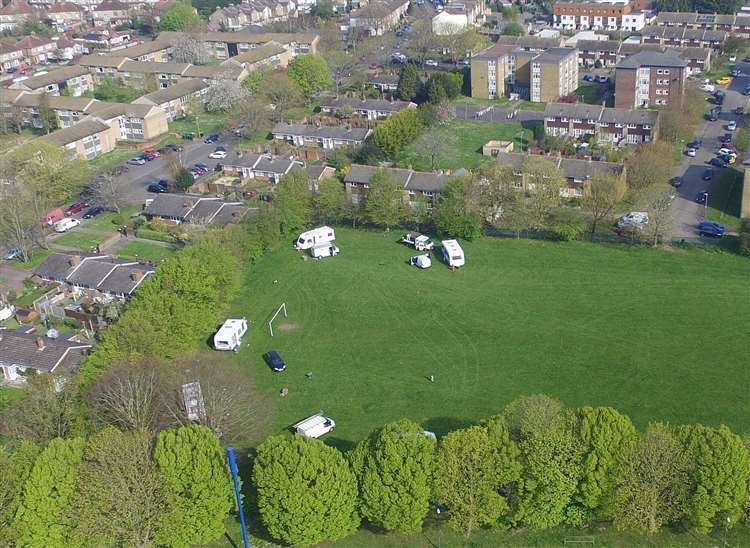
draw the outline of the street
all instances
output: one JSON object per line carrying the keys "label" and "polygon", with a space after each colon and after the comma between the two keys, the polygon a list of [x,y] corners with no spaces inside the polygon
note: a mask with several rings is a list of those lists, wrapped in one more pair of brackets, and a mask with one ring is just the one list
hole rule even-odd
{"label": "street", "polygon": [[[739,62],[738,66],[742,72],[742,76],[734,78],[726,92],[721,114],[717,122],[703,121],[694,137],[702,140],[703,144],[694,158],[683,155],[682,160],[675,170],[674,175],[683,177],[683,184],[677,191],[677,196],[673,204],[674,237],[679,238],[694,238],[698,236],[697,225],[704,219],[705,206],[694,202],[696,194],[703,190],[709,191],[709,205],[711,205],[711,196],[718,187],[723,170],[714,167],[714,178],[710,181],[702,181],[701,176],[708,167],[707,163],[720,147],[719,137],[727,132],[726,125],[731,120],[735,120],[740,127],[744,117],[733,113],[734,108],[747,106],[748,98],[741,93],[750,82],[750,63]],[[747,152],[738,150],[738,163],[743,160]],[[735,230],[739,227],[730,227]]]}

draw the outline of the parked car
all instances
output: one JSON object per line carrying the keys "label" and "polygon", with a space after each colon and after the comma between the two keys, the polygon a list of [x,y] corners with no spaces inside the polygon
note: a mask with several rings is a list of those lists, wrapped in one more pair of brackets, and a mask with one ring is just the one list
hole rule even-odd
{"label": "parked car", "polygon": [[71,229],[80,225],[81,223],[79,219],[66,218],[55,223],[53,226],[54,231],[60,233],[66,232]]}
{"label": "parked car", "polygon": [[69,206],[65,211],[65,215],[70,216],[75,215],[85,210],[88,206],[88,204],[84,202],[77,202]]}
{"label": "parked car", "polygon": [[149,162],[157,158],[157,157],[154,153],[150,152],[145,152],[141,155],[141,159],[142,158]]}
{"label": "parked car", "polygon": [[713,176],[713,169],[709,168],[703,171],[702,180],[707,181],[708,181],[712,180]]}
{"label": "parked car", "polygon": [[698,226],[699,235],[704,236],[720,238],[724,235],[725,231],[725,227],[721,224],[716,222],[710,221],[703,221]]}
{"label": "parked car", "polygon": [[697,153],[696,149],[691,147],[688,147],[685,152],[686,155],[690,157],[695,157]]}
{"label": "parked car", "polygon": [[204,143],[207,144],[211,144],[219,140],[219,134],[217,133],[211,133],[204,139]]}
{"label": "parked car", "polygon": [[273,200],[273,194],[267,193],[263,193],[259,195],[259,199],[262,201],[268,202],[272,202]]}
{"label": "parked car", "polygon": [[722,159],[718,157],[716,157],[711,159],[708,163],[711,165],[721,169],[727,167],[727,163]]}
{"label": "parked car", "polygon": [[594,76],[589,74],[585,74],[582,78],[583,81],[589,82],[593,82],[595,81],[595,77]]}
{"label": "parked car", "polygon": [[84,219],[89,219],[94,217],[104,212],[105,208],[101,206],[95,206],[88,208],[85,212],[83,216]]}
{"label": "parked car", "polygon": [[470,60],[466,58],[462,58],[458,60],[457,64],[460,66],[469,66],[470,64]]}
{"label": "parked car", "polygon": [[184,150],[184,148],[182,145],[176,144],[170,144],[172,145],[168,145],[164,148],[166,148],[175,152],[179,152]]}
{"label": "parked car", "polygon": [[138,166],[143,165],[147,162],[145,159],[141,157],[136,157],[129,159],[126,163],[130,165]]}
{"label": "parked car", "polygon": [[719,85],[725,86],[730,84],[731,80],[730,76],[727,76],[716,79],[715,82],[718,86]]}
{"label": "parked car", "polygon": [[741,106],[734,109],[733,113],[739,115],[744,115],[744,107],[741,107]]}
{"label": "parked car", "polygon": [[283,372],[286,368],[286,364],[277,351],[269,351],[264,355],[264,359],[274,372]]}
{"label": "parked car", "polygon": [[736,54],[734,54],[729,56],[729,62],[733,63],[736,62],[737,58]]}
{"label": "parked car", "polygon": [[151,183],[146,188],[147,192],[156,193],[163,193],[167,192],[167,188],[156,183]]}
{"label": "parked car", "polygon": [[696,195],[694,199],[695,202],[699,204],[705,204],[707,200],[709,197],[709,193],[705,190],[700,190]]}
{"label": "parked car", "polygon": [[674,188],[678,188],[682,186],[683,182],[683,177],[679,176],[676,176],[671,179],[671,184]]}
{"label": "parked car", "polygon": [[227,152],[222,150],[217,150],[209,154],[209,158],[216,159],[223,159],[227,156]]}
{"label": "parked car", "polygon": [[750,55],[749,57],[745,57],[743,60],[743,62],[748,63],[750,63]]}
{"label": "parked car", "polygon": [[160,157],[161,153],[158,151],[151,148],[145,148],[143,152],[156,158]]}
{"label": "parked car", "polygon": [[731,133],[725,133],[724,135],[720,137],[721,144],[722,143],[731,143],[731,142],[733,138],[733,134]]}
{"label": "parked car", "polygon": [[719,153],[717,156],[718,158],[727,164],[731,165],[735,163],[737,158],[736,154],[732,153],[729,153],[725,154]]}
{"label": "parked car", "polygon": [[728,144],[723,146],[719,149],[718,153],[720,154],[737,155],[735,146],[733,145]]}
{"label": "parked car", "polygon": [[701,139],[696,139],[689,143],[688,143],[687,147],[691,148],[698,149],[702,146],[703,143]]}
{"label": "parked car", "polygon": [[711,93],[715,93],[716,89],[714,85],[710,83],[705,83],[700,86],[701,91],[702,90]]}
{"label": "parked car", "polygon": [[730,120],[727,125],[726,129],[730,131],[735,131],[737,128],[737,122],[734,120]]}
{"label": "parked car", "polygon": [[734,77],[738,77],[741,75],[741,71],[738,69],[732,69],[730,73],[731,76]]}
{"label": "parked car", "polygon": [[12,260],[19,259],[21,256],[21,252],[19,248],[15,247],[8,249],[4,255],[4,259],[7,260]]}
{"label": "parked car", "polygon": [[602,83],[607,83],[609,79],[607,76],[599,75],[601,76],[597,76],[597,82]]}
{"label": "parked car", "polygon": [[438,61],[430,59],[429,59],[425,61],[425,65],[429,67],[438,67],[439,65]]}

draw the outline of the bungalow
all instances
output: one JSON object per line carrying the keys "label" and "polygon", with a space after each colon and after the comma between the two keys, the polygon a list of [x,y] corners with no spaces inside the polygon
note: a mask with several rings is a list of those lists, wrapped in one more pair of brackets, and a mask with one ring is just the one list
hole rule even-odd
{"label": "bungalow", "polygon": [[[623,164],[596,161],[581,159],[571,159],[559,157],[536,156],[540,158],[545,158],[554,163],[556,167],[562,171],[567,181],[568,189],[560,193],[566,197],[579,197],[583,195],[583,189],[597,171],[606,171],[619,176],[624,176],[625,168]],[[516,188],[525,190],[529,190],[527,178],[524,172],[524,164],[527,159],[535,156],[522,153],[506,153],[502,152],[497,155],[497,163],[512,166],[514,174],[517,178]]]}
{"label": "bungalow", "polygon": [[40,141],[63,147],[73,152],[81,159],[90,160],[113,150],[118,136],[117,126],[111,126],[105,123],[101,119],[90,117],[65,129],[60,129],[50,134],[38,138]]}
{"label": "bungalow", "polygon": [[325,165],[316,164],[308,166],[305,168],[310,180],[310,190],[315,192],[318,190],[320,182],[327,178],[334,177],[336,173],[336,169],[333,167]]}
{"label": "bungalow", "polygon": [[117,299],[121,300],[131,297],[137,288],[150,276],[154,274],[154,267],[151,263],[125,260],[108,255],[94,255],[88,256],[71,252],[54,252],[49,255],[41,265],[34,270],[34,275],[49,282],[57,282],[64,285],[67,289],[75,293],[85,294],[94,298]]}
{"label": "bungalow", "polygon": [[399,76],[396,74],[376,74],[368,77],[368,84],[377,89],[382,93],[392,93],[396,92],[398,88]]}
{"label": "bungalow", "polygon": [[348,128],[328,126],[320,126],[305,124],[282,124],[275,125],[272,131],[274,139],[286,141],[298,146],[310,146],[331,149],[362,144],[371,133],[371,129],[361,128]]}
{"label": "bungalow", "polygon": [[145,95],[133,101],[134,104],[142,104],[153,105],[159,107],[165,111],[169,121],[179,118],[190,112],[193,101],[203,101],[209,85],[202,81],[195,79],[190,79],[182,81],[163,89]]}
{"label": "bungalow", "polygon": [[404,190],[404,201],[412,206],[421,201],[426,203],[429,209],[433,206],[437,198],[450,180],[465,173],[464,169],[454,173],[446,172],[421,172],[403,168],[381,168],[372,166],[353,164],[344,179],[346,193],[349,200],[355,204],[363,202],[366,193],[371,179],[377,172],[384,170],[400,184]]}
{"label": "bungalow", "polygon": [[48,93],[54,95],[67,94],[76,97],[94,89],[94,81],[88,69],[79,65],[71,65],[39,74],[26,78],[16,80],[11,84],[10,88],[15,89],[19,89],[27,91]]}
{"label": "bungalow", "polygon": [[279,43],[273,41],[263,45],[258,46],[231,58],[223,62],[221,66],[235,63],[243,67],[248,71],[258,70],[265,67],[278,68],[286,68],[291,61],[292,55],[290,51]]}
{"label": "bungalow", "polygon": [[176,224],[184,222],[199,222],[221,226],[234,222],[240,221],[248,212],[248,208],[241,202],[227,202],[222,199],[185,194],[161,194],[146,201],[143,212],[148,220],[156,218]]}
{"label": "bungalow", "polygon": [[594,136],[598,142],[613,145],[639,144],[656,140],[658,136],[659,120],[659,112],[652,110],[630,110],[618,108],[608,108],[597,105],[554,103],[548,103],[544,113],[544,127],[546,135],[557,136],[567,136],[576,139]]}
{"label": "bungalow", "polygon": [[0,383],[19,384],[24,384],[29,373],[72,373],[78,370],[83,362],[91,344],[79,342],[73,339],[66,339],[43,337],[33,333],[16,330],[0,329]]}
{"label": "bungalow", "polygon": [[408,108],[416,108],[416,104],[412,102],[402,101],[391,101],[371,99],[366,100],[362,100],[351,98],[343,97],[341,98],[332,98],[322,99],[320,107],[322,112],[337,114],[352,114],[364,117],[370,120],[375,120],[385,118]]}
{"label": "bungalow", "polygon": [[266,154],[261,155],[250,153],[243,153],[235,157],[228,157],[222,165],[223,172],[235,173],[244,179],[255,179],[266,180],[276,185],[283,176],[289,173],[292,169],[305,167],[302,162],[295,160],[293,156],[287,157],[276,157]]}

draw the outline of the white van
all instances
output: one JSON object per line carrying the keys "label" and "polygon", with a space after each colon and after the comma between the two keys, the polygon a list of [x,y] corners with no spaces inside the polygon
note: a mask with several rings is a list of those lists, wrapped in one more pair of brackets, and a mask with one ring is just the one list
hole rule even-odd
{"label": "white van", "polygon": [[227,319],[214,336],[213,342],[215,350],[236,350],[241,344],[241,340],[248,328],[248,324],[246,318],[240,319]]}
{"label": "white van", "polygon": [[462,249],[456,240],[443,240],[441,246],[444,261],[451,267],[461,267],[465,265],[465,257]]}
{"label": "white van", "polygon": [[321,410],[321,412],[306,418],[292,426],[295,432],[306,437],[313,438],[317,438],[334,430],[335,428],[335,422],[332,418],[325,417]]}
{"label": "white van", "polygon": [[327,244],[319,245],[310,248],[310,254],[313,258],[318,259],[326,257],[330,257],[340,254],[340,249],[336,245],[332,243]]}
{"label": "white van", "polygon": [[335,233],[333,229],[327,226],[322,226],[303,233],[295,240],[294,249],[301,250],[309,249],[313,247],[329,243],[335,241]]}
{"label": "white van", "polygon": [[60,233],[66,232],[71,229],[75,227],[80,225],[80,221],[77,219],[69,218],[65,218],[55,223],[53,226],[54,231]]}

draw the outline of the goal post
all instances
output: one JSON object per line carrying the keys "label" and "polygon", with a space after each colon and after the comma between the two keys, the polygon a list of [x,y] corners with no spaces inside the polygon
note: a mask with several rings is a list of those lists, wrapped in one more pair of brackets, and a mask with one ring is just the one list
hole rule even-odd
{"label": "goal post", "polygon": [[269,331],[272,338],[274,335],[273,328],[272,324],[279,314],[279,313],[283,312],[284,318],[288,317],[287,314],[286,304],[282,303],[275,312],[271,318],[268,322]]}

